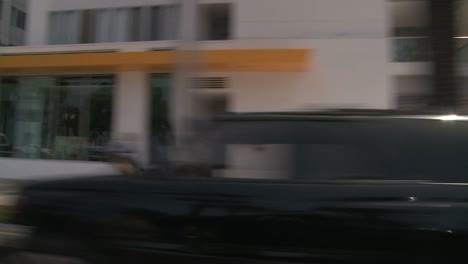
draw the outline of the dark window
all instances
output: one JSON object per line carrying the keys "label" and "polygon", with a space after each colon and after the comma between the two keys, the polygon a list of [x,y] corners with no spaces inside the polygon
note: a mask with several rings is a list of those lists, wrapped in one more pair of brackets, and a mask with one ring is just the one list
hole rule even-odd
{"label": "dark window", "polygon": [[172,135],[172,129],[169,117],[170,103],[170,89],[172,78],[170,74],[160,73],[151,75],[150,79],[151,95],[151,104],[150,112],[151,110],[150,121],[150,148],[151,162],[155,164],[162,161],[167,161],[168,157],[168,150],[171,143]]}
{"label": "dark window", "polygon": [[394,37],[415,37],[430,36],[430,28],[426,27],[395,27],[394,30]]}
{"label": "dark window", "polygon": [[3,0],[0,0],[0,21],[2,19],[3,13],[3,3],[4,5]]}
{"label": "dark window", "polygon": [[389,6],[392,20],[393,53],[393,61],[398,62],[430,61],[433,55],[432,46],[430,35],[431,35],[430,18],[429,14],[430,4],[428,0],[418,1],[400,0],[402,1],[392,1]]}
{"label": "dark window", "polygon": [[382,176],[382,172],[378,168],[376,160],[373,160],[373,155],[371,151],[367,150],[362,146],[349,144],[302,144],[296,146],[295,160],[296,164],[295,169],[295,178],[302,179],[312,179],[316,180],[329,179],[342,179],[346,178],[350,179],[357,178],[378,178]]}
{"label": "dark window", "polygon": [[393,61],[398,62],[406,62],[429,61],[432,59],[432,45],[430,37],[406,37],[402,38],[393,38],[393,46],[394,50],[393,55],[394,56]]}
{"label": "dark window", "polygon": [[12,7],[11,10],[11,25],[21,29],[25,29],[26,23],[26,13],[14,7]]}
{"label": "dark window", "polygon": [[142,9],[140,8],[131,8],[129,16],[130,16],[129,23],[129,35],[130,33],[129,40],[132,41],[139,41],[143,40],[142,38],[141,21],[142,13]]}
{"label": "dark window", "polygon": [[468,154],[468,122],[450,122],[439,120],[426,120],[402,119],[400,120],[381,120],[369,121],[363,120],[351,121],[327,120],[323,122],[318,120],[310,121],[258,121],[254,122],[228,121],[221,123],[218,129],[209,128],[209,139],[213,145],[210,164],[219,166],[223,169],[214,173],[222,177],[267,178],[278,178],[304,180],[348,180],[352,179],[369,180],[428,180],[442,182],[467,182],[468,163],[465,161]]}
{"label": "dark window", "polygon": [[231,4],[206,4],[200,6],[199,18],[200,22],[200,39],[205,40],[225,40],[231,38]]}
{"label": "dark window", "polygon": [[16,25],[18,28],[25,29],[26,25],[26,13],[22,11],[18,10],[17,24]]}
{"label": "dark window", "polygon": [[95,15],[95,11],[91,10],[84,10],[82,14],[82,26],[81,39],[81,43],[94,43],[95,41],[95,30],[96,26]]}
{"label": "dark window", "polygon": [[178,24],[179,16],[179,7],[174,5],[168,5],[166,6],[157,6],[152,8],[151,15],[151,40],[173,40],[177,39],[177,35],[179,23]]}
{"label": "dark window", "polygon": [[101,160],[104,156],[102,150],[110,138],[112,107],[113,76],[107,75],[77,75],[73,76],[36,76],[4,77],[0,78],[0,136],[4,135],[12,146],[4,156],[10,157],[39,159],[80,160]]}

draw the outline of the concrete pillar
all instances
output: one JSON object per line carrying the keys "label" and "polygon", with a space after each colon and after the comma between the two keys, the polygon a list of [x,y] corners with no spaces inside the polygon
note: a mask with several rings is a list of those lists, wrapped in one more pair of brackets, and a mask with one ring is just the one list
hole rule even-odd
{"label": "concrete pillar", "polygon": [[196,59],[197,41],[197,16],[198,0],[180,0],[180,12],[181,21],[179,31],[180,44],[178,47],[176,69],[174,74],[173,85],[171,93],[171,103],[170,107],[171,119],[174,129],[174,133],[175,143],[170,154],[172,160],[183,161],[190,160],[190,152],[188,148],[188,140],[191,136],[191,129],[190,122],[193,117],[192,105],[193,101],[190,94],[189,80],[197,71]]}
{"label": "concrete pillar", "polygon": [[4,0],[2,4],[3,6],[1,12],[2,12],[1,16],[0,25],[0,41],[2,44],[9,45],[10,43],[10,38],[9,40],[10,34],[10,25],[11,17],[10,19],[11,11],[11,0]]}
{"label": "concrete pillar", "polygon": [[49,8],[50,0],[31,0],[28,4],[26,27],[26,39],[25,44],[31,46],[44,45],[48,45],[49,27]]}
{"label": "concrete pillar", "polygon": [[116,82],[113,95],[113,107],[112,138],[118,140],[131,141],[136,151],[140,161],[145,167],[149,162],[149,103],[150,99],[149,92],[149,82],[147,73],[143,72],[121,72],[116,75]]}

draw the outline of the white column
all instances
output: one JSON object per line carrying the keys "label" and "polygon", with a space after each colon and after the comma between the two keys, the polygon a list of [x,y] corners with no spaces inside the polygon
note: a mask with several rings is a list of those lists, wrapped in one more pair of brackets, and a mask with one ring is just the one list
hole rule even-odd
{"label": "white column", "polygon": [[10,33],[10,25],[11,17],[10,19],[11,11],[11,0],[4,0],[2,4],[3,4],[2,12],[1,16],[2,18],[0,21],[0,27],[1,25],[0,32],[0,42],[1,42],[6,45],[10,44],[10,39],[9,41]]}
{"label": "white column", "polygon": [[180,16],[181,21],[179,29],[179,34],[180,44],[178,48],[176,68],[174,75],[173,85],[171,93],[171,104],[170,109],[171,119],[174,129],[175,143],[171,152],[171,159],[181,161],[185,161],[190,160],[191,155],[188,148],[187,141],[191,134],[190,119],[193,118],[192,100],[188,85],[188,81],[195,73],[197,69],[196,62],[193,51],[197,49],[196,45],[197,35],[197,16],[198,0],[180,0]]}
{"label": "white column", "polygon": [[49,27],[49,8],[50,0],[32,0],[28,2],[27,17],[26,34],[26,45],[34,46],[41,45],[48,45]]}
{"label": "white column", "polygon": [[149,103],[150,99],[149,92],[149,84],[148,75],[144,72],[121,72],[117,73],[116,84],[114,90],[114,95],[112,135],[113,139],[122,139],[126,141],[129,138],[135,142],[135,146],[140,162],[144,165],[148,165],[149,159]]}

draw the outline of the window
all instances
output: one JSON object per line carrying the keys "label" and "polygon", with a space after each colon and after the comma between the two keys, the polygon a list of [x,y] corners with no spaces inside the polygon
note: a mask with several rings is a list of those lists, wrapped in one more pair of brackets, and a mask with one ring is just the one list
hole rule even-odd
{"label": "window", "polygon": [[13,26],[24,30],[26,25],[26,13],[14,7],[12,7],[11,10],[11,25]]}
{"label": "window", "polygon": [[95,25],[96,29],[96,42],[123,42],[131,40],[129,24],[131,24],[131,15],[132,9],[122,8],[116,9],[102,9],[96,11],[96,21]]}
{"label": "window", "polygon": [[26,25],[26,13],[20,10],[18,10],[18,14],[16,26],[21,29],[25,29]]}
{"label": "window", "polygon": [[199,132],[208,140],[204,144],[202,150],[211,149],[209,166],[217,168],[214,172],[215,177],[278,179],[296,179],[301,181],[354,179],[373,180],[429,180],[447,182],[466,182],[466,173],[468,165],[465,161],[468,150],[468,139],[466,135],[468,128],[467,122],[443,122],[436,120],[418,120],[412,119],[378,120],[340,121],[336,120],[332,122],[320,120],[296,121],[237,121],[230,119]]}
{"label": "window", "polygon": [[50,44],[67,44],[90,43],[123,42],[132,41],[155,40],[173,40],[177,39],[177,34],[179,15],[179,7],[174,5],[168,5],[164,6],[125,8],[115,8],[75,11],[53,12],[50,16]]}
{"label": "window", "polygon": [[456,2],[455,18],[456,28],[456,38],[457,36],[456,43],[456,59],[461,63],[465,64],[468,60],[468,19],[466,15],[468,11],[468,0],[461,0]]}
{"label": "window", "polygon": [[129,40],[132,41],[141,41],[146,39],[143,36],[144,31],[142,29],[142,8],[134,8],[130,9],[128,28],[129,28]]}
{"label": "window", "polygon": [[151,13],[152,11],[151,18],[152,16],[151,23],[151,40],[173,40],[177,39],[179,15],[179,7],[177,6],[167,5],[169,6],[161,6],[153,7]]}
{"label": "window", "polygon": [[430,61],[432,58],[432,48],[431,39],[428,37],[407,37],[403,38],[394,38],[393,45],[394,50],[393,55],[394,53],[393,61],[398,62],[418,62]]}
{"label": "window", "polygon": [[159,162],[167,161],[168,155],[168,148],[171,143],[172,134],[172,130],[169,119],[170,87],[172,79],[170,74],[160,73],[152,75],[150,80],[151,94],[151,119],[150,124],[151,128],[150,130],[151,162],[155,164]]}
{"label": "window", "polygon": [[350,144],[336,144],[299,144],[295,146],[295,169],[294,176],[298,179],[314,179],[316,180],[365,178],[368,179],[382,177],[382,171],[379,170],[378,161],[373,159],[372,152],[362,146]]}
{"label": "window", "polygon": [[96,26],[95,27],[96,21],[96,16],[94,11],[92,10],[84,10],[82,14],[83,18],[81,22],[82,22],[81,30],[81,34],[80,39],[81,37],[81,43],[92,43],[96,42],[95,30]]}
{"label": "window", "polygon": [[429,5],[428,1],[405,1],[390,2],[390,6],[393,22],[393,61],[400,62],[426,61],[430,61],[432,56],[432,48],[430,34],[429,9]]}
{"label": "window", "polygon": [[81,21],[82,19],[81,12],[77,11],[69,11],[65,12],[53,12],[50,17],[50,44],[73,44],[80,43],[80,39],[82,38],[81,27],[82,23]]}
{"label": "window", "polygon": [[112,93],[113,77],[108,75],[84,76],[63,76],[59,77],[39,76],[5,77],[0,78],[0,135],[3,134],[8,140],[11,146],[8,156],[20,158],[74,160],[100,160],[104,157],[102,149],[109,139],[110,133],[112,106]]}
{"label": "window", "polygon": [[200,39],[205,40],[225,40],[231,38],[231,4],[205,4],[200,6],[199,18],[200,24]]}

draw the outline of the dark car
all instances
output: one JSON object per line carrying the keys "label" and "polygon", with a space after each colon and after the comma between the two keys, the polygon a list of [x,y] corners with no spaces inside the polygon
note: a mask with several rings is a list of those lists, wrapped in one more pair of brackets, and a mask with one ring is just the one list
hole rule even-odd
{"label": "dark car", "polygon": [[77,259],[85,263],[466,263],[468,258],[468,123],[466,117],[384,111],[326,111],[310,113],[233,114],[218,118],[204,133],[204,145],[197,157],[210,167],[210,177],[186,177],[176,170],[130,176],[115,176],[56,181],[32,185],[25,189],[18,205],[15,224],[23,229],[21,238],[7,254],[9,263],[60,263]]}

